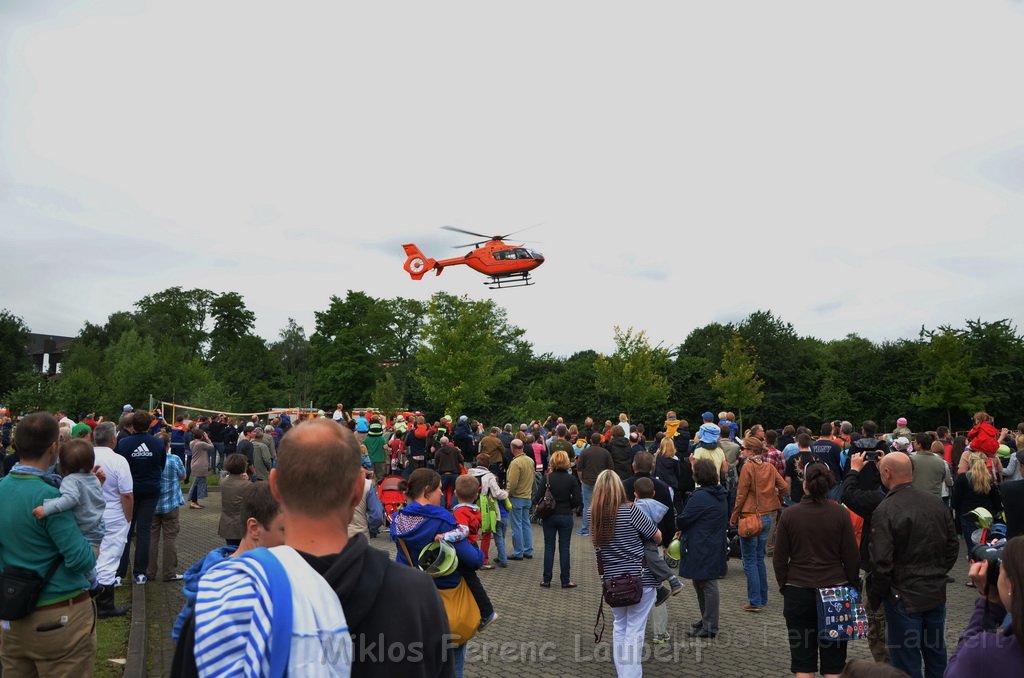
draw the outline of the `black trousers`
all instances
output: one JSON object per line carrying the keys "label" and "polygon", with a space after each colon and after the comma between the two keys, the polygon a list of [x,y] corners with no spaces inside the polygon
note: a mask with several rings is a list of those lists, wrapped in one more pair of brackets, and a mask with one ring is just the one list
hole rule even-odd
{"label": "black trousers", "polygon": [[465,569],[460,566],[458,570],[466,582],[480,610],[482,620],[488,619],[494,611],[493,606],[479,578],[477,570],[466,568]]}
{"label": "black trousers", "polygon": [[134,564],[132,570],[133,576],[146,574],[148,567],[152,523],[158,499],[158,495],[147,497],[136,496],[133,515],[121,560],[118,569],[117,575],[123,579],[126,577],[130,561],[129,555],[133,534],[136,542]]}
{"label": "black trousers", "polygon": [[839,674],[845,665],[847,653],[847,642],[829,642],[818,639],[817,589],[786,586],[784,590],[784,616],[787,626],[791,657],[791,672],[799,673]]}

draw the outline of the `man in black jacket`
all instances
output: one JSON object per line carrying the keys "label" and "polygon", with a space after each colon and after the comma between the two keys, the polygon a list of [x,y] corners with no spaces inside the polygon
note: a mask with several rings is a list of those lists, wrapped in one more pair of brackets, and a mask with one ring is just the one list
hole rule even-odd
{"label": "man in black jacket", "polygon": [[892,665],[912,676],[920,676],[923,660],[926,678],[940,678],[945,671],[947,659],[944,635],[947,574],[955,564],[959,553],[959,544],[950,512],[939,498],[912,485],[913,469],[910,457],[899,452],[885,455],[878,465],[882,483],[889,491],[872,515],[870,552],[872,564],[869,591],[885,605],[888,646]]}
{"label": "man in black jacket", "polygon": [[[864,450],[851,455],[849,472],[844,477],[841,487],[841,502],[850,510],[863,520],[860,545],[860,560],[861,568],[868,576],[871,571],[870,552],[869,548],[871,533],[872,515],[885,497],[879,474],[877,461],[867,461]],[[868,644],[875,662],[890,663],[885,634],[885,614],[880,602],[868,595],[862,584],[862,593],[868,620]]]}
{"label": "man in black jacket", "polygon": [[[420,570],[391,560],[386,552],[372,548],[363,534],[348,539],[344,529],[328,537],[342,541],[343,545],[338,553],[318,556],[299,551],[304,560],[325,579],[338,595],[352,640],[351,678],[450,678],[454,676],[454,667],[448,642],[448,618],[431,577]],[[340,435],[345,445],[357,450],[353,433],[327,420],[305,424],[297,429],[298,437],[287,449],[301,455],[315,455],[326,447],[322,439]],[[194,653],[194,614],[186,623],[177,645],[171,675],[177,678],[191,678],[198,675]],[[353,508],[361,499],[364,493],[357,491],[352,494],[349,505],[340,506],[338,512],[342,523],[351,518]],[[336,648],[324,643],[325,660]],[[358,452],[347,455],[353,464],[358,464]],[[401,614],[401,623],[396,623],[396,610]]]}

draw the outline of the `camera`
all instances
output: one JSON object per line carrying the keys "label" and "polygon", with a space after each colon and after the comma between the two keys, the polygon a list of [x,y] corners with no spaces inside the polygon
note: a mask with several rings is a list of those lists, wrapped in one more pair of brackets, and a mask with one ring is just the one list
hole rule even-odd
{"label": "camera", "polygon": [[881,451],[877,450],[869,450],[865,452],[865,458],[864,456],[866,462],[878,462],[881,456]]}
{"label": "camera", "polygon": [[[989,562],[986,580],[987,590],[993,590],[997,583],[1002,559],[1003,549],[1007,541],[1003,536],[998,536],[998,531],[996,536],[985,543],[979,544],[974,547],[969,555],[972,562]],[[993,526],[994,530],[999,526]]]}

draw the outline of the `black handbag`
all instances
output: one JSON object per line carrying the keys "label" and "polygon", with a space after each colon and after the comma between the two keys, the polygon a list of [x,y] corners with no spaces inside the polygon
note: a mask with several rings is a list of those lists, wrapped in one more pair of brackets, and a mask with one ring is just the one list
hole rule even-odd
{"label": "black handbag", "polygon": [[0,619],[12,621],[24,618],[35,611],[38,599],[43,589],[52,577],[63,560],[63,556],[59,556],[50,567],[44,577],[40,577],[37,572],[15,567],[7,567],[0,575]]}
{"label": "black handbag", "polygon": [[556,506],[556,502],[551,491],[550,486],[549,477],[545,479],[545,492],[540,502],[535,506],[533,516],[535,520],[542,520],[549,517],[554,513]]}
{"label": "black handbag", "polygon": [[[600,553],[600,549],[596,549],[599,576],[602,580],[602,598],[599,604],[599,611],[595,623],[595,643],[599,643],[603,635],[605,624],[602,604],[606,603],[611,607],[625,607],[637,604],[641,601],[643,593],[642,575],[635,575],[624,573],[605,580],[603,574],[603,566]],[[646,559],[644,559],[642,567],[646,569]],[[600,631],[597,630],[600,624]]]}

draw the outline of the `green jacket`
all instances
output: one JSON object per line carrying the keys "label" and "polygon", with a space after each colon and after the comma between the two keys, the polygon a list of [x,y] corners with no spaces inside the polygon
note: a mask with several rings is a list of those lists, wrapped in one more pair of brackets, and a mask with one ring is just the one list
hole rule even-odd
{"label": "green jacket", "polygon": [[374,435],[371,433],[364,439],[363,444],[366,446],[368,455],[371,461],[375,463],[382,463],[385,461],[384,452],[384,439],[382,435]]}
{"label": "green jacket", "polygon": [[46,499],[60,497],[59,491],[37,476],[9,474],[0,481],[0,570],[13,566],[36,572],[42,577],[60,554],[65,558],[41,593],[37,605],[42,606],[73,598],[89,586],[87,575],[94,569],[96,560],[91,546],[86,541],[76,523],[72,512],[62,512],[38,521],[31,512]]}

